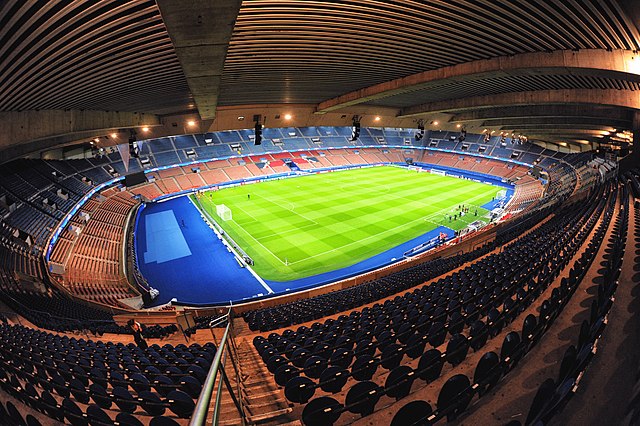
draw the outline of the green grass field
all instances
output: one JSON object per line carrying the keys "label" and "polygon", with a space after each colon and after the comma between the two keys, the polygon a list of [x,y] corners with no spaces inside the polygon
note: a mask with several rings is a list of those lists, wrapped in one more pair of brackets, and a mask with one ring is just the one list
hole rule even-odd
{"label": "green grass field", "polygon": [[[206,210],[223,228],[255,261],[254,269],[264,280],[287,281],[346,267],[408,241],[442,225],[457,230],[486,215],[488,211],[479,207],[492,199],[501,188],[476,182],[426,173],[420,173],[396,167],[372,167],[271,181],[207,192],[198,199],[192,194],[191,198],[197,206]],[[451,222],[445,215],[455,212],[460,204],[471,205],[471,214]],[[216,204],[224,204],[231,209],[233,220],[223,222],[216,214]],[[477,206],[478,216],[473,214]]]}

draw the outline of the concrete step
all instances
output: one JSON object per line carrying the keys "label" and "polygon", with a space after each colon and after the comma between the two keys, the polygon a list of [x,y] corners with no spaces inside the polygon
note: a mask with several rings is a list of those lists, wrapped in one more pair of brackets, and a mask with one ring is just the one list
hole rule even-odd
{"label": "concrete step", "polygon": [[[249,417],[249,422],[253,424],[257,424],[270,422],[282,416],[284,416],[294,411],[289,407],[281,409],[267,412],[260,414],[247,416]],[[280,424],[278,425],[287,424],[291,424],[291,420],[286,423],[282,423],[278,421],[274,424]],[[301,424],[300,422],[292,424]]]}

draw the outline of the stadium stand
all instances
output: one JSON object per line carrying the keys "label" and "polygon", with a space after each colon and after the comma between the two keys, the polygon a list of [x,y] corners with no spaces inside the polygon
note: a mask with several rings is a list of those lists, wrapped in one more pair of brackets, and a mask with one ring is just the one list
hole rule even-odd
{"label": "stadium stand", "polygon": [[[637,174],[626,173],[627,185],[617,185],[612,164],[585,154],[557,159],[532,146],[517,146],[545,170],[540,180],[532,177],[528,166],[503,161],[511,156],[509,148],[499,148],[493,137],[487,145],[493,158],[426,148],[435,139],[439,149],[461,149],[449,136],[430,133],[423,145],[410,149],[387,146],[365,147],[362,141],[348,149],[343,130],[301,128],[271,132],[281,142],[272,153],[254,152],[247,132],[220,132],[205,135],[218,141],[216,150],[198,152],[198,174],[188,165],[147,172],[147,183],[127,189],[117,180],[86,198],[95,186],[115,179],[107,170],[120,160],[115,156],[73,161],[18,160],[2,171],[0,187],[3,192],[0,258],[3,267],[0,283],[1,301],[30,324],[21,325],[3,315],[0,387],[13,398],[0,409],[1,418],[27,421],[15,404],[30,406],[32,422],[49,418],[70,423],[133,422],[129,414],[152,424],[174,421],[181,425],[191,416],[217,349],[214,344],[152,344],[147,350],[128,344],[79,339],[67,333],[85,332],[100,337],[131,334],[119,317],[141,313],[127,302],[149,294],[150,287],[138,269],[128,225],[141,202],[198,188],[272,174],[293,172],[289,160],[303,171],[326,167],[395,163],[406,164],[408,158],[425,167],[440,167],[492,176],[514,184],[514,195],[505,209],[505,221],[490,230],[494,237],[456,255],[444,247],[400,265],[376,272],[378,277],[314,296],[295,296],[259,309],[238,309],[237,318],[225,317],[236,331],[235,357],[244,365],[232,375],[244,392],[251,420],[279,422],[299,418],[306,424],[346,424],[373,413],[383,413],[394,424],[435,423],[442,419],[476,415],[478,404],[528,364],[528,356],[569,302],[597,255],[606,235],[621,248],[628,218],[620,200],[640,192]],[[573,353],[572,366],[563,370],[561,382],[546,383],[532,402],[529,419],[548,419],[566,396],[567,380],[576,380],[590,360],[586,353],[602,330],[602,320],[614,288],[605,287]],[[146,322],[142,334],[151,339],[167,339],[180,329],[185,339],[203,339],[201,333],[223,325],[218,308],[191,309],[193,322],[185,325]],[[153,165],[172,166],[185,157],[180,150],[200,147],[205,134],[145,142],[143,152]],[[55,226],[69,213],[69,220],[52,249],[50,260],[63,268],[46,272],[42,257]],[[404,139],[402,130],[362,129],[372,143]],[[217,159],[218,152],[230,155],[232,143],[243,143],[243,154],[231,158]],[[166,306],[155,312],[175,313],[175,307]],[[618,234],[610,231],[612,220],[618,225]],[[319,136],[322,147],[310,140]]]}

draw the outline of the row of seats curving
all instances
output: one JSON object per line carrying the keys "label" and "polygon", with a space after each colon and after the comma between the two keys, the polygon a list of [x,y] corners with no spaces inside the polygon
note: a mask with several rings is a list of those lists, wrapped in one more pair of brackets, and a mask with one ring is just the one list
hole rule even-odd
{"label": "row of seats curving", "polygon": [[162,416],[169,412],[180,418],[190,418],[216,350],[212,343],[174,346],[167,344],[161,347],[155,344],[144,350],[132,344],[127,345],[72,338],[52,334],[16,325],[2,324],[0,328],[0,387],[19,400],[39,411],[59,421],[66,419],[73,424],[86,424],[87,410],[94,404],[112,416],[124,413],[140,416]]}
{"label": "row of seats curving", "polygon": [[[469,350],[479,351],[490,338],[497,335],[545,290],[569,261],[592,229],[605,206],[605,199],[596,202],[599,193],[594,193],[592,202],[579,209],[569,208],[521,239],[508,246],[500,253],[492,254],[437,282],[380,304],[331,320],[279,334],[273,332],[268,338],[256,337],[254,343],[278,385],[284,386],[285,395],[291,402],[306,403],[318,389],[329,394],[339,393],[347,383],[352,383],[344,402],[332,412],[348,411],[366,415],[383,394],[397,399],[406,396],[415,378],[433,381],[439,377],[445,362],[454,366],[464,361]],[[517,333],[510,333],[505,338],[501,360],[516,359],[514,353],[524,339]],[[543,305],[541,316],[546,319],[569,291],[569,281],[560,290],[555,289],[549,302]],[[525,323],[523,337],[536,333],[528,331],[537,327],[537,320],[529,318]],[[326,407],[320,410],[312,400],[305,408],[306,413],[326,412]],[[363,395],[373,404],[358,404]],[[379,366],[388,371],[377,374]],[[371,381],[374,376],[385,384]],[[425,352],[427,344],[432,347]]]}

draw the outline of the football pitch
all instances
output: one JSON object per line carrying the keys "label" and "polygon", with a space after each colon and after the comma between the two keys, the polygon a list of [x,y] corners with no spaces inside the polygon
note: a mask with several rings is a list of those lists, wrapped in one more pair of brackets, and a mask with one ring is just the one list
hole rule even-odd
{"label": "football pitch", "polygon": [[[254,260],[253,270],[265,280],[288,281],[339,269],[351,265],[397,246],[441,226],[458,230],[477,220],[487,221],[487,210],[479,207],[492,200],[502,188],[473,181],[414,171],[397,167],[384,166],[340,171],[276,180],[206,192],[199,197],[192,195],[191,199],[200,209],[204,209]],[[216,213],[216,205],[224,204],[231,210],[232,220],[223,221]],[[454,220],[449,219],[462,204],[469,207],[469,214]]]}

